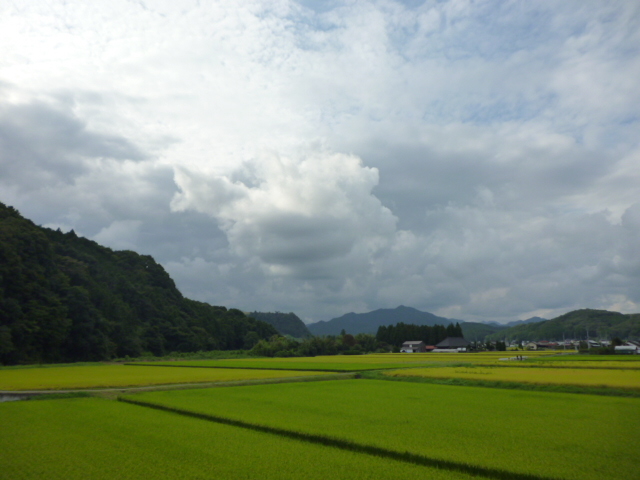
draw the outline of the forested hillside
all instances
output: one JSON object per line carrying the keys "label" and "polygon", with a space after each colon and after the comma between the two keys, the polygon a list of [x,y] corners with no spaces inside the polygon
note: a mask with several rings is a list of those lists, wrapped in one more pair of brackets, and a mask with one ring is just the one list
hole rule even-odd
{"label": "forested hillside", "polygon": [[506,329],[506,326],[497,324],[489,324],[473,322],[464,322],[460,324],[465,339],[472,341],[484,341],[486,336]]}
{"label": "forested hillside", "polygon": [[295,338],[303,338],[311,336],[311,333],[303,322],[295,313],[269,312],[251,312],[248,316],[268,323],[278,330],[282,335],[290,335]]}
{"label": "forested hillside", "polygon": [[592,339],[610,339],[617,337],[624,339],[640,339],[640,314],[625,314],[603,310],[579,309],[550,320],[536,323],[524,324],[502,330],[487,337],[488,341],[504,340],[515,341],[528,340],[532,341],[545,340],[562,340],[563,336],[567,339],[584,339],[588,337]]}
{"label": "forested hillside", "polygon": [[261,339],[277,334],[276,329],[269,324],[247,317],[239,310],[213,306],[184,298],[164,269],[153,258],[130,251],[113,251],[87,239],[78,237],[74,232],[65,233],[39,227],[21,216],[17,210],[0,203],[0,362],[4,364],[101,360],[127,356],[137,356],[145,352],[161,355],[174,351],[185,352],[202,350],[250,348]]}

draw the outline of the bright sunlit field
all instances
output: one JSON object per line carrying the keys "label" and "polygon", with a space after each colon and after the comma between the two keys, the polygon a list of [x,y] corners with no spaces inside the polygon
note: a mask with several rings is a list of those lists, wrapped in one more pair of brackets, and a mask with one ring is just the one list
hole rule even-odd
{"label": "bright sunlit field", "polygon": [[196,369],[143,366],[114,365],[77,366],[19,369],[0,369],[0,390],[12,391],[27,390],[54,390],[142,386],[190,383],[220,382],[304,376],[323,375],[325,372],[280,371],[229,369]]}
{"label": "bright sunlit field", "polygon": [[450,378],[457,378],[473,380],[528,383],[544,385],[570,385],[595,386],[640,389],[640,370],[634,369],[558,368],[544,368],[511,366],[507,367],[492,367],[470,366],[468,367],[452,367],[404,369],[385,372],[387,376],[401,377]]}
{"label": "bright sunlit field", "polygon": [[[358,371],[396,368],[400,365],[417,366],[435,364],[457,364],[462,363],[497,362],[502,358],[507,358],[513,356],[510,352],[483,352],[481,353],[441,353],[387,354],[346,355],[307,357],[277,358],[235,359],[225,360],[207,360],[144,362],[139,364],[176,366],[274,369],[320,370],[335,371]],[[550,354],[534,352],[533,358]]]}

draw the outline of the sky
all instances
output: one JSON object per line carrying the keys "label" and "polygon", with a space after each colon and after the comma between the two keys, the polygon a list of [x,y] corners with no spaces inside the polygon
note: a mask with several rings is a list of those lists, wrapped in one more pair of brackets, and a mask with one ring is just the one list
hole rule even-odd
{"label": "sky", "polygon": [[505,322],[537,316],[549,318],[583,307],[632,313],[640,309],[640,1],[371,0],[199,0],[164,1],[0,0],[0,200],[40,225],[74,232],[110,247],[152,255],[168,271],[185,297],[245,310],[294,312],[306,322],[403,305],[461,320]]}

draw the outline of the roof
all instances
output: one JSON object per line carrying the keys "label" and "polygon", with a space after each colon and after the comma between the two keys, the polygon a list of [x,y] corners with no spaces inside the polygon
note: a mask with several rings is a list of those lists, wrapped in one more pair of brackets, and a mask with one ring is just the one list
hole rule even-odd
{"label": "roof", "polygon": [[469,346],[470,342],[466,341],[463,337],[447,337],[446,339],[436,345],[436,348],[457,348]]}
{"label": "roof", "polygon": [[424,344],[424,342],[422,341],[407,341],[403,343],[403,347],[405,345],[415,345]]}

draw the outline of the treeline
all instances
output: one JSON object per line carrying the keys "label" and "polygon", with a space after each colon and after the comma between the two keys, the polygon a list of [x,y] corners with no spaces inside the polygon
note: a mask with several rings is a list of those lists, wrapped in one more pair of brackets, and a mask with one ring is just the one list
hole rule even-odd
{"label": "treeline", "polygon": [[309,357],[321,355],[335,355],[342,354],[351,355],[367,353],[376,351],[381,352],[389,352],[390,346],[377,341],[373,335],[362,333],[355,335],[344,333],[337,336],[319,336],[306,338],[301,341],[297,341],[293,339],[276,335],[267,340],[262,340],[257,343],[250,352],[255,355],[270,357]]}
{"label": "treeline", "polygon": [[164,269],[153,258],[130,251],[115,251],[76,235],[73,231],[65,233],[39,227],[21,216],[16,209],[0,204],[0,362],[4,364],[43,363],[106,360],[117,357],[149,355],[161,356],[169,353],[251,348],[260,340],[272,337],[277,331],[273,326],[246,316],[239,310],[213,306],[184,298]]}
{"label": "treeline", "polygon": [[448,337],[463,337],[462,329],[459,323],[446,325],[448,326],[436,325],[435,326],[406,324],[401,322],[395,325],[383,326],[379,327],[375,337],[377,341],[391,345],[395,347],[400,347],[405,341],[423,341],[427,345],[435,345]]}

